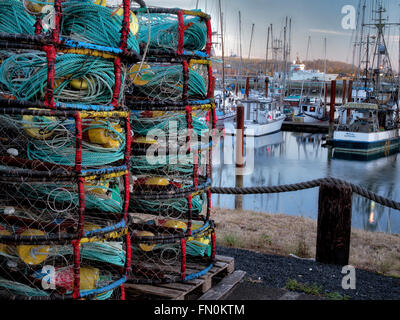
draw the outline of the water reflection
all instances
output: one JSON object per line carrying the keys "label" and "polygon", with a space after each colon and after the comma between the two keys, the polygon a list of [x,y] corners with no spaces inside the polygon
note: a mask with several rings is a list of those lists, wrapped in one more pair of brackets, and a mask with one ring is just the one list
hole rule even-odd
{"label": "water reflection", "polygon": [[[243,177],[243,187],[289,184],[331,176],[353,182],[381,195],[395,200],[400,201],[399,193],[400,189],[399,176],[400,167],[397,154],[370,161],[347,160],[329,156],[330,151],[322,146],[323,142],[321,134],[315,134],[280,132],[275,134],[258,138],[254,142],[254,169],[252,173]],[[274,213],[283,213],[317,219],[318,205],[318,188],[282,194],[254,195],[244,195],[242,204],[243,209]],[[375,231],[400,234],[400,212],[386,208],[371,201],[355,195],[353,202],[353,213],[352,224],[354,228]],[[236,179],[236,169],[234,164],[227,164],[221,163],[213,166],[214,186],[234,187]],[[235,195],[213,195],[213,206],[235,209]],[[214,150],[214,156],[218,156],[223,159],[224,143],[234,144],[232,138],[221,142]]]}

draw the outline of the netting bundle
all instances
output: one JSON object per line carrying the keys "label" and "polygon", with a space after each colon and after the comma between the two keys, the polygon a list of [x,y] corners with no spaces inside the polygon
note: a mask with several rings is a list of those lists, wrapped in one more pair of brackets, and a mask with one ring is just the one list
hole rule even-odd
{"label": "netting bundle", "polygon": [[[106,105],[111,104],[113,98],[115,78],[114,73],[114,66],[112,62],[98,57],[89,57],[84,55],[70,54],[61,54],[56,57],[55,63],[54,88],[54,97],[56,102],[90,104],[101,104]],[[9,57],[2,62],[0,69],[0,82],[5,92],[20,100],[28,100],[32,101],[43,100],[46,93],[47,79],[47,60],[45,52],[31,52],[15,54],[11,52]],[[121,101],[123,91],[121,91],[117,101]],[[124,74],[122,74],[122,82],[124,79]]]}
{"label": "netting bundle", "polygon": [[[118,8],[115,10],[104,6],[95,4],[90,1],[68,1],[63,3],[62,10],[63,16],[61,26],[61,34],[66,37],[78,41],[116,48],[120,43],[120,32],[123,19],[123,8]],[[127,48],[136,52],[140,52],[136,35],[139,28],[136,16],[133,12],[130,12],[129,31],[129,36],[127,42]]]}
{"label": "netting bundle", "polygon": [[[180,31],[179,20],[177,16],[172,14],[149,13],[141,12],[138,16],[140,27],[140,31],[138,35],[139,42],[145,46],[148,42],[150,49],[158,50],[162,49],[177,50],[179,43]],[[185,16],[183,20],[184,39],[183,44],[183,48],[186,50],[198,51],[204,49],[207,41],[207,27],[205,21],[199,17],[193,16]]]}
{"label": "netting bundle", "polygon": [[1,15],[0,24],[0,32],[12,33],[21,34],[34,34],[35,29],[34,28],[35,18],[26,11],[23,2],[18,0],[2,0],[0,3],[0,17]]}
{"label": "netting bundle", "polygon": [[196,221],[190,222],[192,231],[188,234],[188,224],[180,220],[172,219],[150,219],[143,216],[141,219],[137,218],[137,221],[142,220],[141,223],[134,223],[132,226],[133,230],[132,235],[132,272],[133,276],[130,282],[135,283],[161,283],[182,281],[186,281],[204,275],[210,269],[211,265],[212,257],[215,253],[215,237],[213,224]]}
{"label": "netting bundle", "polygon": [[[171,101],[175,102],[183,100],[185,94],[189,100],[206,100],[208,92],[208,72],[206,67],[200,68],[191,67],[185,71],[181,64],[161,63],[147,63],[142,65],[138,64],[131,66],[126,73],[128,78],[127,85],[131,87],[128,91],[131,95],[128,100],[148,100]],[[188,76],[188,82],[184,79]]]}

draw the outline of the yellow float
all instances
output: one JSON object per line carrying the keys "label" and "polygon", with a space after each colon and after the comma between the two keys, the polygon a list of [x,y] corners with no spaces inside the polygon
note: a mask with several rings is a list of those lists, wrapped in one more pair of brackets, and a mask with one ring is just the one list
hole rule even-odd
{"label": "yellow float", "polygon": [[52,5],[54,4],[54,0],[49,0],[45,1],[45,0],[36,1],[32,0],[33,1],[25,0],[24,0],[24,4],[28,11],[32,13],[43,13],[43,8],[47,5]]}
{"label": "yellow float", "polygon": [[70,84],[73,89],[80,90],[87,90],[88,88],[88,82],[86,80],[82,79],[74,79],[70,81]]}
{"label": "yellow float", "polygon": [[[16,251],[18,255],[22,261],[29,265],[37,265],[41,263],[46,260],[49,255],[50,247],[41,245],[20,245],[16,247]],[[33,229],[28,229],[19,234],[24,237],[35,236],[41,236],[45,235],[45,232],[39,230]]]}
{"label": "yellow float", "polygon": [[128,73],[129,77],[134,85],[139,86],[143,86],[145,85],[150,81],[143,78],[144,76],[152,74],[151,68],[148,64],[143,64],[141,68],[141,63],[137,63],[130,68]]}
{"label": "yellow float", "polygon": [[154,139],[152,139],[145,137],[139,136],[141,137],[135,137],[132,139],[133,143],[142,144],[152,145],[156,145],[157,143],[158,142]]}
{"label": "yellow float", "polygon": [[80,290],[92,290],[97,288],[97,283],[100,277],[100,270],[96,268],[90,267],[81,267],[80,270]]}
{"label": "yellow float", "polygon": [[164,187],[169,186],[170,183],[169,182],[167,179],[159,177],[150,177],[152,178],[147,178],[145,181],[145,185],[150,186],[159,186]]}
{"label": "yellow float", "polygon": [[[89,128],[87,131],[87,136],[90,142],[101,145],[105,148],[115,149],[119,149],[121,145],[120,141],[116,135],[116,134],[104,128]],[[113,129],[119,133],[124,132],[119,124],[112,124]],[[90,126],[104,125],[104,122],[98,120],[91,122]]]}
{"label": "yellow float", "polygon": [[[5,253],[3,254],[7,254],[9,253],[8,250],[8,246],[9,245],[0,243],[0,252]],[[8,230],[0,229],[0,236],[10,236],[11,234]]]}
{"label": "yellow float", "polygon": [[109,189],[109,182],[105,181],[99,181],[95,183],[91,183],[87,182],[85,184],[85,192],[92,193],[100,195],[106,195]]}
{"label": "yellow float", "polygon": [[[130,12],[130,32],[134,35],[136,35],[138,33],[139,27],[138,20],[135,14],[131,11]],[[114,13],[121,17],[123,17],[124,11],[122,7],[119,7],[117,11]],[[100,0],[101,1],[103,0]]]}
{"label": "yellow float", "polygon": [[187,224],[181,221],[177,220],[167,220],[163,225],[164,227],[169,228],[176,229],[180,229],[184,231],[188,230],[187,229]]}
{"label": "yellow float", "polygon": [[[52,122],[53,124],[57,121],[55,117],[43,116],[39,116],[25,115],[22,117],[23,123],[23,127],[26,133],[31,137],[40,140],[45,140],[52,136],[54,132],[44,127]],[[36,108],[31,108],[28,110],[41,110]]]}
{"label": "yellow float", "polygon": [[[141,250],[145,252],[149,252],[153,250],[156,245],[157,244],[151,244],[139,243],[138,246]],[[138,237],[153,237],[155,236],[152,232],[146,231],[140,231],[135,234]]]}

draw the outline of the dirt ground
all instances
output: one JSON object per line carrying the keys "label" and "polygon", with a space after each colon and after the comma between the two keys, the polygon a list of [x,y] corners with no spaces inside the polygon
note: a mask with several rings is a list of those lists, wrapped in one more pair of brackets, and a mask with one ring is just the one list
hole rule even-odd
{"label": "dirt ground", "polygon": [[[302,258],[315,258],[317,230],[317,222],[303,217],[280,214],[270,214],[247,211],[213,208],[213,218],[216,222],[217,238],[217,245],[245,249],[263,253],[286,256],[293,254]],[[350,264],[358,268],[390,276],[400,277],[400,236],[353,229],[351,235]]]}

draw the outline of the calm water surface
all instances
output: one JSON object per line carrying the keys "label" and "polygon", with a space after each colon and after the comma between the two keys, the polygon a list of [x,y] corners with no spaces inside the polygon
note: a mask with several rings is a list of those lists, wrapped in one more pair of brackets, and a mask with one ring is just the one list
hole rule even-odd
{"label": "calm water surface", "polygon": [[[268,186],[297,183],[330,176],[346,180],[364,187],[383,196],[400,201],[400,166],[398,154],[369,161],[340,160],[329,156],[329,150],[323,147],[322,135],[301,133],[281,132],[275,134],[254,139],[254,168],[253,172],[243,177],[243,187]],[[281,213],[306,217],[316,220],[318,209],[318,188],[288,193],[260,195],[249,195],[243,196],[243,209],[272,213]],[[400,234],[400,212],[395,210],[386,208],[362,197],[355,195],[353,199],[353,209],[352,224],[354,228],[372,231]],[[234,145],[234,138],[226,137],[214,149],[214,157],[213,172],[213,186],[235,187],[235,166],[232,161],[223,161],[224,151],[227,145]],[[212,200],[213,206],[231,209],[235,209],[235,195],[213,195]]]}

